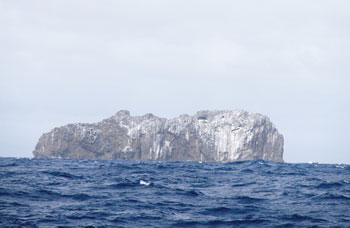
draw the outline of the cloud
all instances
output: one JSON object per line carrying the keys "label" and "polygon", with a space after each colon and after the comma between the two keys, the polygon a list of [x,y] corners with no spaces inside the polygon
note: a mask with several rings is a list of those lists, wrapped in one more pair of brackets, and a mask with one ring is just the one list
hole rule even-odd
{"label": "cloud", "polygon": [[[268,115],[286,137],[286,161],[306,161],[321,157],[322,161],[339,162],[350,158],[346,153],[349,147],[341,142],[346,131],[344,126],[348,126],[346,116],[350,114],[349,94],[350,84],[348,62],[350,50],[350,33],[347,28],[349,1],[325,1],[310,2],[300,1],[243,1],[103,1],[39,1],[0,1],[0,27],[3,34],[0,38],[0,78],[0,104],[3,108],[0,118],[6,119],[6,124],[2,123],[1,127],[14,133],[0,135],[8,144],[0,149],[4,151],[11,147],[14,154],[29,156],[40,134],[56,126],[71,122],[94,122],[113,114],[120,109],[129,109],[136,115],[151,112],[166,117],[173,117],[183,113],[192,113],[200,109],[229,109],[242,108]],[[332,155],[328,149],[337,144],[337,158],[332,160]],[[21,149],[15,149],[17,140],[26,142]],[[16,138],[16,132],[21,132],[20,138]],[[309,152],[313,145],[316,152]],[[32,129],[24,132],[20,128]]]}

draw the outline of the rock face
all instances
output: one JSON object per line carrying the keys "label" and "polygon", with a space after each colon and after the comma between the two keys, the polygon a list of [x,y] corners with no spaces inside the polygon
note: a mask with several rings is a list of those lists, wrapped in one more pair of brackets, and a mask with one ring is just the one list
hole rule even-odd
{"label": "rock face", "polygon": [[65,126],[53,129],[51,132],[43,134],[40,138],[33,153],[35,157],[48,157],[108,159],[151,160],[174,161],[235,161],[260,159],[274,161],[283,162],[283,137],[277,130],[267,117],[260,114],[251,113],[241,110],[231,111],[199,111],[194,116],[185,115],[172,119],[166,119],[157,117],[152,114],[148,114],[141,116],[130,116],[129,111],[120,111],[113,116],[98,123],[90,124],[69,124]]}

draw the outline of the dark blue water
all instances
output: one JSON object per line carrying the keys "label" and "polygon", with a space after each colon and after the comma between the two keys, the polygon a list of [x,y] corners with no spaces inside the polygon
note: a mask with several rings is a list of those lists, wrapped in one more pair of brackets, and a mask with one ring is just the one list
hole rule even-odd
{"label": "dark blue water", "polygon": [[261,161],[254,161],[227,163],[124,161],[79,160],[61,159],[28,159],[0,158],[0,227],[350,227],[350,165],[296,164],[285,164]]}

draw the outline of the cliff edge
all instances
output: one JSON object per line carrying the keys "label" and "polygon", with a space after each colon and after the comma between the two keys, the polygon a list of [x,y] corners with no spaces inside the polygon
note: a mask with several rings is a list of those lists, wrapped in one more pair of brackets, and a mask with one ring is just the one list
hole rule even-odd
{"label": "cliff edge", "polygon": [[241,110],[231,111],[199,111],[194,116],[185,115],[172,119],[160,118],[151,114],[146,114],[142,116],[131,116],[129,111],[120,111],[113,116],[98,123],[90,124],[70,124],[54,129],[48,133],[44,133],[40,138],[33,153],[36,158],[45,157],[54,157],[88,159],[118,159],[141,160],[182,161],[231,161],[254,160],[259,159],[272,161],[283,162],[283,137],[267,117],[262,115]]}

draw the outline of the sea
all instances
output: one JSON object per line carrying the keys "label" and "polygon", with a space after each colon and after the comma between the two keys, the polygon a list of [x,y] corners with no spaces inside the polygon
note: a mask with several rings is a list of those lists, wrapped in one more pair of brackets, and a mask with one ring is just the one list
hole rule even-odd
{"label": "sea", "polygon": [[84,227],[88,228],[99,227],[350,227],[350,165],[340,164],[319,164],[315,163],[297,164],[269,162],[260,160],[239,162],[178,162],[59,159],[0,158],[0,227]]}

